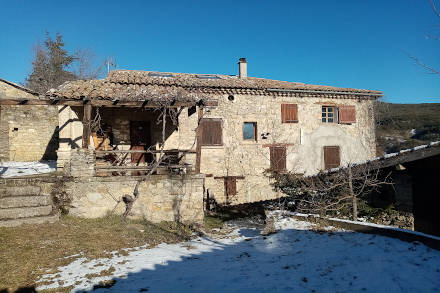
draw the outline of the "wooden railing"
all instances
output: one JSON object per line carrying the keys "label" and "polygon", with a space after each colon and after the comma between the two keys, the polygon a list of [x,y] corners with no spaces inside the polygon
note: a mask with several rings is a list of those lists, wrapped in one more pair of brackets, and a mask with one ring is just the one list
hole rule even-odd
{"label": "wooden railing", "polygon": [[[149,171],[159,159],[162,150],[96,150],[95,152],[97,159],[95,165],[95,169],[99,172],[111,172],[134,171]],[[161,163],[159,164],[158,169],[162,170],[166,169],[170,170],[179,170],[191,168],[193,165],[186,161],[186,154],[196,154],[195,150],[166,149],[168,150],[163,150]],[[131,162],[131,154],[145,154],[146,162]]]}

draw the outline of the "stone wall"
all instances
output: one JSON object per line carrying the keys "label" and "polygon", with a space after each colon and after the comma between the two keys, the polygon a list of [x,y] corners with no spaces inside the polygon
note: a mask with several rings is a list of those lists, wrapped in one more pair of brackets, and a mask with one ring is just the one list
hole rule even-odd
{"label": "stone wall", "polygon": [[0,115],[0,161],[28,161],[51,160],[56,160],[56,150],[58,147],[58,112],[56,107],[48,106],[30,106],[24,105],[22,106],[1,106]]}
{"label": "stone wall", "polygon": [[[244,180],[237,180],[237,195],[227,200],[232,203],[241,203],[278,198],[281,194],[274,192],[270,186],[270,179],[263,174],[270,166],[270,151],[267,145],[287,143],[287,170],[297,173],[312,174],[324,169],[323,146],[339,146],[341,154],[341,164],[345,165],[350,162],[359,162],[375,156],[375,133],[373,113],[373,102],[369,100],[363,100],[336,98],[296,97],[286,97],[235,95],[233,101],[228,100],[228,95],[217,96],[219,105],[206,112],[204,117],[213,118],[221,118],[223,122],[223,146],[202,148],[201,172],[214,175],[206,179],[206,188],[210,190],[218,202],[226,202],[223,180],[214,178],[222,176],[244,176]],[[322,105],[353,105],[356,109],[356,123],[350,124],[321,123],[321,113]],[[281,123],[281,103],[293,103],[298,105],[298,123]],[[249,141],[243,140],[243,122],[257,122],[257,141]],[[197,122],[195,116],[192,120],[192,128]],[[264,140],[263,133],[269,133]]]}
{"label": "stone wall", "polygon": [[[310,96],[295,97],[285,96],[271,96],[235,95],[233,100],[228,99],[228,94],[211,96],[218,100],[218,107],[205,108],[204,118],[222,118],[223,128],[223,146],[202,146],[201,173],[207,174],[206,187],[217,202],[234,204],[274,199],[283,195],[272,190],[270,178],[263,174],[270,166],[270,150],[267,146],[273,144],[287,144],[287,170],[298,173],[313,174],[324,168],[323,146],[340,146],[342,165],[366,160],[375,156],[376,151],[373,106],[373,100],[348,99],[341,96],[319,98]],[[129,121],[144,120],[152,122],[152,144],[160,140],[160,125],[154,125],[158,115],[152,110],[111,108],[102,110],[102,117],[110,123],[113,129],[114,143],[122,150],[130,147]],[[166,149],[195,149],[195,140],[198,118],[197,112],[184,109],[179,117],[178,129],[167,128]],[[351,124],[321,123],[321,105],[350,105],[356,108],[356,123]],[[294,103],[298,105],[298,123],[281,123],[281,107],[282,103]],[[243,176],[245,179],[237,179],[237,194],[228,199],[225,196],[224,180],[214,178],[224,176]],[[257,141],[243,141],[243,122],[257,122]],[[66,140],[76,141],[82,130],[80,123],[73,128],[76,135],[67,136]],[[195,154],[189,154],[185,160],[190,163],[195,163]],[[73,111],[80,120],[81,109]]]}
{"label": "stone wall", "polygon": [[[177,221],[185,223],[195,223],[202,224],[204,215],[203,208],[203,195],[204,175],[154,175],[147,181],[140,184],[139,191],[139,198],[135,203],[132,210],[133,217],[138,218],[144,218],[152,222],[169,221]],[[118,214],[122,214],[125,210],[125,206],[122,201],[122,196],[126,194],[132,194],[138,178],[134,177],[89,177],[91,178],[77,179],[65,184],[67,192],[71,195],[73,199],[70,210],[71,215],[90,218],[97,217],[101,217],[112,211]]]}
{"label": "stone wall", "polygon": [[[72,200],[69,210],[69,214],[80,217],[89,218],[102,217],[111,212],[122,214],[126,208],[122,200],[123,195],[132,193],[137,181],[141,177],[91,177],[71,178],[50,176],[30,179],[1,179],[0,184],[0,190],[9,186],[37,186],[46,194],[54,194],[65,192]],[[131,217],[136,218],[143,218],[151,222],[174,221],[190,224],[202,224],[204,216],[203,207],[203,197],[204,175],[154,175],[147,181],[140,184],[139,191],[139,198],[134,204]]]}

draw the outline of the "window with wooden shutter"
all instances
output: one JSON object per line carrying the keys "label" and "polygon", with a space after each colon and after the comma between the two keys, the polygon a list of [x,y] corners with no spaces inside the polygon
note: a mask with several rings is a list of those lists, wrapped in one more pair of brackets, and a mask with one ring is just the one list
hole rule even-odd
{"label": "window with wooden shutter", "polygon": [[340,166],[340,150],[339,146],[324,146],[324,159],[325,169],[329,169],[336,168]]}
{"label": "window with wooden shutter", "polygon": [[298,122],[298,108],[297,104],[281,104],[281,113],[282,123],[294,123]]}
{"label": "window with wooden shutter", "polygon": [[219,118],[204,118],[201,120],[202,134],[202,146],[220,146],[223,144],[222,141],[222,120]]}
{"label": "window with wooden shutter", "polygon": [[270,166],[271,170],[279,172],[283,172],[286,171],[286,147],[284,146],[273,146],[271,147],[270,148]]}
{"label": "window with wooden shutter", "polygon": [[236,190],[236,178],[232,177],[225,177],[224,180],[226,195],[227,196],[229,196],[236,195],[237,191]]}
{"label": "window with wooden shutter", "polygon": [[357,122],[356,121],[356,113],[355,106],[340,106],[339,105],[338,110],[339,123],[349,124]]}

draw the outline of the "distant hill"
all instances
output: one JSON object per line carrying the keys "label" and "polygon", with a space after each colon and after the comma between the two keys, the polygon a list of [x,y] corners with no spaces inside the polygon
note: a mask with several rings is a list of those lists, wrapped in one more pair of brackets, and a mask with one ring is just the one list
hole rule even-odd
{"label": "distant hill", "polygon": [[376,109],[376,118],[377,126],[376,130],[377,140],[377,154],[381,155],[385,153],[390,153],[435,141],[440,141],[440,103],[420,104],[393,104],[380,102]]}

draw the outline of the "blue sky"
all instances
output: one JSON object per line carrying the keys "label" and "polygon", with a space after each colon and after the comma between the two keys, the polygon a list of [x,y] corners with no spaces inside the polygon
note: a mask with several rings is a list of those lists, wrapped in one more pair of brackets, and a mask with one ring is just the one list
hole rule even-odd
{"label": "blue sky", "polygon": [[357,0],[225,1],[80,1],[2,1],[2,16],[0,20],[0,77],[15,82],[22,82],[31,69],[32,45],[44,39],[45,31],[62,33],[68,50],[73,51],[79,48],[90,48],[101,58],[114,56],[119,69],[131,69],[199,73],[238,74],[237,62],[239,57],[246,57],[248,61],[248,74],[252,76],[291,81],[357,88],[376,89],[384,91],[386,101],[397,103],[417,103],[440,102],[440,76],[428,73],[409,58],[405,52],[412,54],[427,64],[440,68],[440,40],[426,38],[427,34],[440,34],[440,18],[436,18],[427,0]]}

